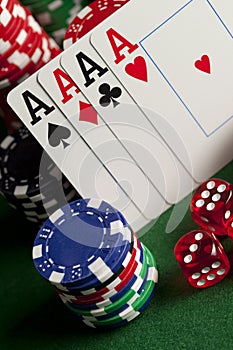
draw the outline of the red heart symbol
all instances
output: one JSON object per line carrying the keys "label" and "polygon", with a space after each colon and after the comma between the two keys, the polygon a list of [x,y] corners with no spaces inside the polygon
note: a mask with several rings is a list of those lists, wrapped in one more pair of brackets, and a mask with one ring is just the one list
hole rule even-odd
{"label": "red heart symbol", "polygon": [[209,55],[203,55],[200,60],[195,61],[195,63],[194,64],[196,68],[204,72],[209,74],[211,73],[210,70],[210,60],[208,56]]}
{"label": "red heart symbol", "polygon": [[137,56],[134,60],[134,62],[133,63],[129,63],[125,66],[125,70],[127,74],[137,79],[147,82],[147,70],[146,63],[143,57],[141,56]]}
{"label": "red heart symbol", "polygon": [[95,124],[97,125],[98,123],[98,118],[97,113],[92,106],[92,105],[89,104],[81,101],[79,101],[80,111],[79,121],[83,121]]}

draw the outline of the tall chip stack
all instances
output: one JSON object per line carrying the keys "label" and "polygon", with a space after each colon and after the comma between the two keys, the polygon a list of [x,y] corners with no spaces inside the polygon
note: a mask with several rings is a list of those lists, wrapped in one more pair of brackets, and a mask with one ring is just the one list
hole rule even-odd
{"label": "tall chip stack", "polygon": [[154,258],[147,247],[140,242],[130,226],[120,212],[109,204],[98,199],[81,199],[64,206],[51,215],[40,229],[35,239],[32,254],[35,267],[42,277],[51,283],[65,305],[85,324],[93,328],[112,328],[122,326],[140,315],[149,303],[154,293],[158,280],[158,272]]}
{"label": "tall chip stack", "polygon": [[1,98],[0,103],[1,114],[9,132],[11,132],[22,126],[21,122],[6,102],[7,93],[11,90],[61,52],[60,49],[54,40],[50,38],[35,20],[28,9],[22,5],[16,0],[2,0],[0,4],[0,85]]}

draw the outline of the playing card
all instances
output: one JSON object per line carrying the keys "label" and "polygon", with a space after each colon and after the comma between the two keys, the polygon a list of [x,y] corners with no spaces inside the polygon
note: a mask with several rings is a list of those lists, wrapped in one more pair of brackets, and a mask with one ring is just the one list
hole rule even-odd
{"label": "playing card", "polygon": [[[188,1],[170,1],[162,4],[157,0],[148,0],[146,8],[140,0],[135,0],[108,19],[93,32],[90,39],[93,46],[102,57],[153,125],[173,152],[174,152],[197,181],[201,182],[212,175],[233,158],[231,150],[233,145],[232,133],[233,129],[232,116],[233,109],[232,105],[233,55],[232,37],[228,25],[223,21],[227,11],[221,10],[222,17],[213,6],[211,1],[194,0]],[[228,2],[228,11],[233,10],[233,3]],[[216,7],[223,9],[219,1],[215,0]],[[156,113],[161,116],[159,120],[155,117]],[[229,16],[226,16],[226,22],[229,22]]]}
{"label": "playing card", "polygon": [[153,219],[159,216],[160,213],[168,207],[164,200],[158,192],[150,183],[141,170],[137,166],[113,134],[110,129],[103,121],[76,86],[59,64],[59,57],[56,57],[38,72],[38,79],[40,83],[46,91],[53,99],[59,108],[90,147],[113,176],[121,185],[124,190],[147,219]]}
{"label": "playing card", "polygon": [[125,193],[113,177],[109,173],[93,152],[87,145],[74,128],[44,91],[38,83],[36,78],[37,72],[30,77],[10,92],[8,96],[8,103],[31,132],[79,193],[85,198],[91,197],[103,199],[120,209],[135,230],[137,230],[144,226],[148,222]]}
{"label": "playing card", "polygon": [[[119,140],[135,162],[145,174],[152,184],[169,203],[173,204],[177,202],[193,190],[193,180],[186,170],[172,153],[135,103],[106,65],[101,58],[90,44],[88,35],[81,38],[61,55],[61,64],[99,114],[99,119],[97,123],[101,123],[101,117]],[[48,75],[44,73],[44,78],[48,80]],[[160,118],[156,114],[155,118]]]}

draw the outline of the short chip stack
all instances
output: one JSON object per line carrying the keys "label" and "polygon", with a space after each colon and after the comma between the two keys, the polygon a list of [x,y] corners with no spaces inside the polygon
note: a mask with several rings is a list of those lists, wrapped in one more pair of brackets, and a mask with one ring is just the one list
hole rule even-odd
{"label": "short chip stack", "polygon": [[155,261],[151,253],[138,239],[120,212],[107,203],[97,199],[81,199],[64,206],[51,215],[40,229],[34,241],[33,254],[34,265],[39,273],[54,286],[55,290],[68,308],[77,315],[79,319],[89,326],[95,328],[109,328],[118,327],[130,321],[141,314],[150,301],[157,285],[158,275]]}
{"label": "short chip stack", "polygon": [[4,118],[8,131],[13,131],[18,128],[21,124],[20,120],[14,113],[7,103],[6,99],[8,92],[25,79],[44,65],[61,52],[54,40],[49,37],[37,23],[27,8],[23,6],[16,0],[4,0],[0,2],[0,14],[1,18],[0,25],[0,90],[1,94],[0,107],[2,111],[1,113]]}
{"label": "short chip stack", "polygon": [[63,47],[65,51],[67,49],[79,39],[90,31],[120,8],[126,4],[130,0],[95,0],[88,5],[84,7],[81,11],[77,13],[73,20],[70,24],[64,36]]}
{"label": "short chip stack", "polygon": [[81,6],[80,0],[39,0],[41,1],[33,0],[20,0],[24,5],[28,7],[38,22],[50,36],[54,38],[56,42],[60,45],[64,37],[66,30],[78,11],[80,10]]}
{"label": "short chip stack", "polygon": [[80,196],[69,182],[53,162],[47,155],[42,148],[26,128],[23,127],[5,138],[0,145],[0,192],[8,201],[8,203],[19,211],[29,220],[36,223],[41,226],[48,217],[51,214],[63,205],[70,201],[80,198]]}

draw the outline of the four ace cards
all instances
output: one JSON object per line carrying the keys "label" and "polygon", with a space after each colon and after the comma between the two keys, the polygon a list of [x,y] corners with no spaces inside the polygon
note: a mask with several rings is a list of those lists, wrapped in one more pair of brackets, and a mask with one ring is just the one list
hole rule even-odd
{"label": "four ace cards", "polygon": [[233,5],[228,1],[185,0],[171,0],[164,4],[157,0],[147,0],[147,7],[139,0],[132,0],[13,90],[8,94],[8,102],[53,160],[83,197],[98,197],[109,202],[123,212],[135,230],[140,229],[167,209],[189,194],[198,184],[211,176],[232,159],[232,115],[233,111],[232,96],[233,66],[232,25],[229,14],[233,9]]}

